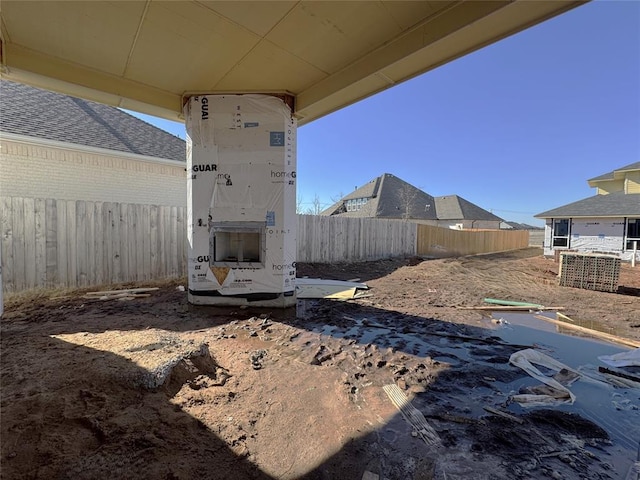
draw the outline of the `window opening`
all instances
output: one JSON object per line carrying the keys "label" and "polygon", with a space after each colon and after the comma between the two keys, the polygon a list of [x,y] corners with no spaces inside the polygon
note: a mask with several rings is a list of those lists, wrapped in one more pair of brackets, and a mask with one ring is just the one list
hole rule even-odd
{"label": "window opening", "polygon": [[640,249],[640,218],[628,218],[626,226],[626,250],[633,250],[633,245],[634,241],[637,242],[638,249]]}
{"label": "window opening", "polygon": [[553,247],[569,247],[569,219],[554,219],[553,223],[552,244]]}
{"label": "window opening", "polygon": [[218,222],[211,224],[210,235],[210,266],[240,266],[256,268],[264,267],[265,237],[264,222]]}

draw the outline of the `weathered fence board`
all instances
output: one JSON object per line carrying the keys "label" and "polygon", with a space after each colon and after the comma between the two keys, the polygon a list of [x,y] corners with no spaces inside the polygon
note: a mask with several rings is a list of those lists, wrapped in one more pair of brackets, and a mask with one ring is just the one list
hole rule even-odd
{"label": "weathered fence board", "polygon": [[168,250],[169,256],[167,264],[170,265],[169,270],[170,274],[174,275],[178,274],[178,257],[177,253],[178,247],[178,234],[177,230],[178,226],[177,217],[177,207],[172,206],[170,209],[170,226],[169,230],[170,234],[170,241]]}
{"label": "weathered fence board", "polygon": [[[14,265],[14,282],[16,287],[27,288],[26,279],[26,272],[27,266],[25,260],[25,243],[24,210],[24,200],[21,198],[11,198],[11,204],[13,225],[12,229],[13,235],[13,240],[12,244]],[[19,264],[21,268],[16,268]]]}
{"label": "weathered fence board", "polygon": [[[129,281],[141,281],[185,274],[186,268],[185,238],[186,234],[186,209],[182,207],[163,207],[143,205],[10,197],[0,197],[0,227],[3,277],[3,290],[12,292],[37,287],[51,287],[101,285]],[[160,212],[168,218],[162,229],[174,228],[172,232],[159,229]],[[167,237],[167,241],[161,243],[158,239]]]}
{"label": "weathered fence board", "polygon": [[67,256],[67,281],[71,285],[79,285],[78,280],[78,272],[77,267],[78,261],[77,238],[77,222],[76,201],[62,201],[66,203],[67,217],[67,231],[62,233],[66,233]]}
{"label": "weathered fence board", "polygon": [[158,229],[157,225],[158,217],[158,206],[150,206],[150,223],[149,228],[150,234],[149,239],[150,261],[150,274],[151,278],[156,278],[159,274],[158,247]]}
{"label": "weathered fence board", "polygon": [[87,206],[87,202],[80,201],[76,201],[76,256],[75,254],[77,269],[77,284],[80,286],[86,286],[89,284],[88,277],[88,270],[89,266],[88,257],[88,247],[89,239],[87,235],[88,218],[86,214]]}
{"label": "weathered fence board", "polygon": [[416,224],[400,220],[395,220],[364,218],[353,218],[298,215],[298,238],[297,261],[302,262],[324,263],[366,261],[397,256],[415,255]]}
{"label": "weathered fence board", "polygon": [[119,280],[123,281],[130,278],[128,264],[129,266],[130,255],[128,243],[129,239],[129,221],[128,204],[115,204],[114,207],[117,212],[118,210],[117,220],[119,227],[119,265],[120,269]]}
{"label": "weathered fence board", "polygon": [[28,288],[33,288],[35,285],[36,260],[35,255],[36,220],[35,215],[35,201],[31,198],[23,198],[23,205],[24,237],[25,274],[25,283]]}
{"label": "weathered fence board", "polygon": [[34,202],[35,236],[34,240],[35,244],[35,272],[34,285],[46,285],[46,269],[47,265],[46,260],[46,241],[47,237],[46,224],[46,203],[44,199],[35,199]]}
{"label": "weathered fence board", "polygon": [[63,201],[54,201],[53,207],[57,212],[57,225],[55,250],[57,258],[57,267],[58,273],[57,277],[53,279],[55,285],[62,286],[69,280],[68,274],[67,253],[66,243],[67,233],[67,224],[66,203]]}
{"label": "weathered fence board", "polygon": [[95,277],[94,278],[94,284],[99,285],[103,284],[103,273],[105,269],[104,258],[104,229],[105,225],[102,210],[103,206],[103,202],[95,202],[93,216],[94,214],[94,224],[92,233],[93,239],[93,246],[94,256],[93,261]]}
{"label": "weathered fence board", "polygon": [[43,285],[52,286],[58,282],[58,274],[57,235],[57,227],[58,223],[57,218],[57,209],[55,200],[51,199],[47,199],[45,203],[46,246],[45,259],[46,265],[45,280]]}
{"label": "weathered fence board", "polygon": [[3,280],[3,288],[10,290],[15,290],[15,284],[14,265],[15,261],[13,255],[13,229],[12,206],[11,198],[6,197],[1,199],[0,204],[2,210],[0,211],[1,233],[2,251],[1,255]]}

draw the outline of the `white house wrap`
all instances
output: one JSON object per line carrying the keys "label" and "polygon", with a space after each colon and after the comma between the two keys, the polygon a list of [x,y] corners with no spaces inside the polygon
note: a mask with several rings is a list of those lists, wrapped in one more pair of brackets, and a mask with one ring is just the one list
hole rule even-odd
{"label": "white house wrap", "polygon": [[266,95],[208,95],[191,97],[185,106],[187,145],[188,267],[189,301],[198,304],[238,305],[246,304],[284,307],[295,303],[296,219],[295,209],[296,189],[296,122],[289,107],[279,98]]}

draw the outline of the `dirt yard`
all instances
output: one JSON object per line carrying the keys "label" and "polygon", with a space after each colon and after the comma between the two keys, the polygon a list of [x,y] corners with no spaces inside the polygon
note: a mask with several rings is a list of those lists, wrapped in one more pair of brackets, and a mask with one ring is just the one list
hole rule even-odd
{"label": "dirt yard", "polygon": [[[149,297],[127,301],[86,299],[81,291],[8,296],[1,325],[1,473],[3,479],[371,479],[624,479],[609,458],[610,437],[606,429],[578,415],[552,409],[535,409],[507,418],[486,412],[484,406],[508,412],[508,395],[500,388],[527,375],[508,363],[509,355],[527,345],[509,345],[495,336],[484,313],[455,307],[481,305],[485,296],[566,308],[565,314],[616,335],[640,341],[640,269],[623,265],[619,293],[603,293],[557,286],[557,263],[542,257],[540,248],[511,253],[440,260],[409,259],[338,265],[298,265],[298,276],[359,280],[371,286],[368,297],[346,302],[324,300],[299,302],[298,311],[189,306],[178,281],[163,284]],[[424,416],[434,436],[416,430],[391,401],[382,387],[395,384]]]}

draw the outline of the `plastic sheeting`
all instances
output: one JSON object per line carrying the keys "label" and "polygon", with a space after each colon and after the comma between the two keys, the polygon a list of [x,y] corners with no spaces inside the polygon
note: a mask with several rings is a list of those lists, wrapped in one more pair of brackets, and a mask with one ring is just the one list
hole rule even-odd
{"label": "plastic sheeting", "polygon": [[188,275],[190,299],[196,303],[222,303],[206,301],[207,297],[233,296],[241,297],[259,293],[294,295],[296,263],[296,222],[295,209],[296,187],[296,122],[289,107],[279,98],[266,95],[207,95],[190,97],[184,108],[187,134],[188,256]]}
{"label": "plastic sheeting", "polygon": [[598,359],[608,365],[615,367],[640,366],[640,348],[612,355],[599,356]]}
{"label": "plastic sheeting", "polygon": [[625,249],[625,222],[623,218],[602,218],[595,217],[587,218],[571,219],[570,234],[567,247],[552,247],[553,224],[551,219],[547,219],[545,227],[544,255],[550,256],[554,254],[554,250],[562,250],[569,249],[583,253],[596,252],[606,252],[618,255],[623,261],[630,261],[633,255],[633,251]]}
{"label": "plastic sheeting", "polygon": [[519,367],[531,376],[549,387],[549,393],[529,394],[520,394],[512,395],[511,398],[521,405],[526,407],[555,405],[567,403],[573,404],[576,398],[572,392],[564,385],[554,378],[544,375],[534,364],[542,366],[559,373],[569,372],[573,375],[570,380],[563,383],[570,384],[582,376],[578,371],[574,370],[549,356],[533,349],[526,349],[516,352],[510,356],[509,362],[515,366]]}

